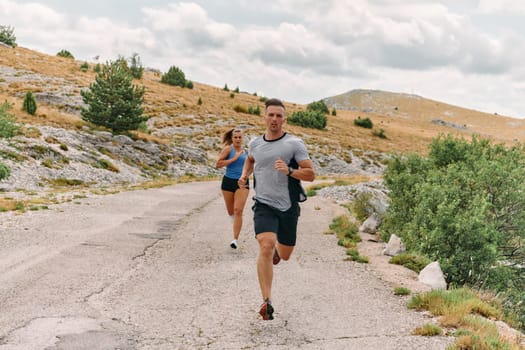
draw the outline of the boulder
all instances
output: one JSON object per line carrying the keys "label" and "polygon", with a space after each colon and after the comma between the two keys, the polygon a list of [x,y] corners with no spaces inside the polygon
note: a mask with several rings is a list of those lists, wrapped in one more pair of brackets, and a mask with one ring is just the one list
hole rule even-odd
{"label": "boulder", "polygon": [[431,287],[433,290],[436,289],[447,290],[447,285],[443,273],[440,267],[439,262],[435,261],[426,266],[419,274],[418,279],[421,282]]}
{"label": "boulder", "polygon": [[404,252],[405,252],[405,247],[401,240],[397,235],[393,234],[390,237],[389,241],[386,246],[386,247],[383,251],[384,256],[385,255],[392,256],[396,256]]}

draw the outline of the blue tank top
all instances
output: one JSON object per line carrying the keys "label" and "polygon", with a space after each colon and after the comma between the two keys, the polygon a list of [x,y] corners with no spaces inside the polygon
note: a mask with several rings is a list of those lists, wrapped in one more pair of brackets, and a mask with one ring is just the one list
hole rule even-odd
{"label": "blue tank top", "polygon": [[[244,153],[240,155],[238,159],[232,163],[226,166],[226,171],[225,176],[232,179],[238,179],[240,178],[242,174],[242,170],[246,159],[247,153],[246,149],[245,151],[244,149]],[[234,157],[235,153],[235,149],[232,145],[230,153],[226,159],[230,159]]]}

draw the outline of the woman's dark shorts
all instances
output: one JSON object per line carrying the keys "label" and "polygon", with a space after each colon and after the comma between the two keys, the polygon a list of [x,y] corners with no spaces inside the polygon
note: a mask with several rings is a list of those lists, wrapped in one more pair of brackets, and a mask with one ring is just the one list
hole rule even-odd
{"label": "woman's dark shorts", "polygon": [[266,232],[273,232],[277,234],[277,239],[280,244],[291,246],[295,246],[296,242],[297,228],[298,218],[300,214],[300,208],[298,204],[292,205],[291,208],[284,212],[262,203],[256,201],[252,208],[254,212],[254,224],[255,234]]}
{"label": "woman's dark shorts", "polygon": [[[239,189],[238,183],[238,179],[234,179],[224,176],[223,177],[221,185],[221,189],[225,191],[234,192],[238,189]],[[249,190],[249,180],[247,180],[247,187]]]}

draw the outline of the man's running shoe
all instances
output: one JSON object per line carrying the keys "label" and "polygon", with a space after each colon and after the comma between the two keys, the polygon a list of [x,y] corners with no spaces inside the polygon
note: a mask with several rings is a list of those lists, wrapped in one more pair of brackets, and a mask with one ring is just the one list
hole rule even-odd
{"label": "man's running shoe", "polygon": [[236,239],[235,239],[231,241],[230,246],[231,248],[236,249],[238,248],[238,243]]}
{"label": "man's running shoe", "polygon": [[281,259],[278,253],[277,248],[274,248],[273,263],[273,265],[277,265],[280,261]]}
{"label": "man's running shoe", "polygon": [[273,314],[274,310],[272,305],[269,299],[267,298],[263,304],[261,306],[259,313],[262,316],[263,320],[273,320]]}

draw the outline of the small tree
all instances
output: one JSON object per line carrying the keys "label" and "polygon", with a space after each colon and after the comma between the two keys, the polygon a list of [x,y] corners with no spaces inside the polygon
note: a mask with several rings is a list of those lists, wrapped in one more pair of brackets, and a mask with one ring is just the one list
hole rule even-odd
{"label": "small tree", "polygon": [[365,128],[371,129],[373,128],[373,124],[372,120],[368,117],[362,119],[359,115],[357,119],[354,119],[354,125]]}
{"label": "small tree", "polygon": [[163,75],[160,82],[165,83],[171,85],[183,87],[186,87],[186,80],[184,72],[179,68],[175,66],[171,66],[168,71],[168,72]]}
{"label": "small tree", "polygon": [[35,98],[31,91],[28,91],[25,96],[23,103],[23,110],[32,115],[36,114],[37,106],[36,100]]}
{"label": "small tree", "polygon": [[95,81],[90,85],[89,90],[80,91],[84,101],[89,106],[86,108],[82,108],[81,113],[83,119],[94,124],[103,126],[111,129],[116,132],[138,129],[141,123],[147,119],[143,114],[143,110],[142,106],[144,99],[145,87],[131,84],[133,78],[129,72],[119,60],[114,62],[110,62],[103,66],[101,71],[97,76]]}
{"label": "small tree", "polygon": [[133,54],[129,59],[130,68],[129,68],[132,75],[135,79],[141,79],[143,75],[144,68],[143,67],[139,56],[138,53],[133,53]]}
{"label": "small tree", "polygon": [[323,100],[321,100],[319,101],[313,102],[307,105],[307,110],[310,111],[317,111],[325,114],[329,114],[329,110],[327,106]]}
{"label": "small tree", "polygon": [[14,115],[9,114],[8,111],[11,107],[9,103],[6,101],[0,105],[0,138],[10,138],[15,136],[20,130],[20,128],[15,122],[16,119]]}
{"label": "small tree", "polygon": [[15,47],[17,46],[16,42],[16,38],[14,34],[14,28],[10,26],[0,25],[0,42],[1,42],[14,48]]}
{"label": "small tree", "polygon": [[74,59],[74,56],[67,50],[63,49],[56,54],[56,55],[60,57],[69,58]]}

